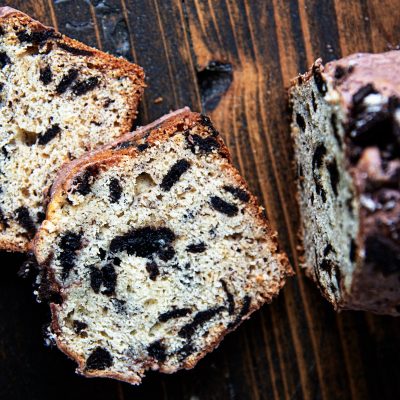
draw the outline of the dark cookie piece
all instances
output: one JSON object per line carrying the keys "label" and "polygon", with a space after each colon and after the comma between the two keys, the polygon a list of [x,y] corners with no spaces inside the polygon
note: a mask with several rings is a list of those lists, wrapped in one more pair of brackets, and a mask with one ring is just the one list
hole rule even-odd
{"label": "dark cookie piece", "polygon": [[40,69],[39,78],[41,82],[45,85],[47,85],[52,82],[53,76],[52,71],[49,65],[48,65],[45,67]]}
{"label": "dark cookie piece", "polygon": [[177,352],[180,363],[181,362],[196,351],[196,350],[191,342],[187,343],[178,350]]}
{"label": "dark cookie piece", "polygon": [[129,255],[135,255],[139,257],[148,258],[154,254],[156,254],[170,246],[175,239],[175,235],[169,228],[163,227],[160,228],[156,227],[144,227],[142,228],[134,229],[122,236],[118,236],[111,241],[110,247],[110,251],[114,253],[126,250]]}
{"label": "dark cookie piece", "polygon": [[60,262],[62,269],[62,278],[65,279],[67,278],[70,272],[74,267],[75,265],[76,251],[81,248],[81,239],[82,235],[74,232],[68,231],[61,238],[60,243],[60,247],[61,251],[58,258]]}
{"label": "dark cookie piece", "polygon": [[90,268],[90,283],[91,287],[96,294],[97,294],[101,291],[100,290],[103,280],[103,275],[101,270],[93,266],[91,267]]}
{"label": "dark cookie piece", "polygon": [[86,363],[86,370],[103,370],[108,368],[112,366],[113,362],[113,358],[110,353],[107,349],[101,347],[97,347],[90,355],[87,360]]}
{"label": "dark cookie piece", "polygon": [[161,314],[160,315],[157,319],[161,322],[166,322],[171,319],[179,318],[187,315],[191,313],[191,309],[189,308],[183,308],[179,309],[174,309]]}
{"label": "dark cookie piece", "polygon": [[111,178],[110,181],[109,186],[109,190],[110,202],[112,203],[116,203],[119,201],[122,194],[122,187],[118,179],[116,178]]}
{"label": "dark cookie piece", "polygon": [[186,137],[187,142],[189,147],[194,154],[207,154],[211,152],[220,148],[218,141],[213,136],[209,136],[204,138],[196,134],[192,134],[188,133]]}
{"label": "dark cookie piece", "polygon": [[362,87],[354,94],[352,98],[353,106],[354,108],[358,108],[367,96],[371,94],[375,94],[378,93],[375,89],[373,85],[370,83]]}
{"label": "dark cookie piece", "polygon": [[94,266],[90,266],[90,283],[91,287],[96,294],[99,294],[102,284],[104,287],[104,291],[103,289],[102,294],[109,296],[114,294],[117,281],[117,276],[114,265],[110,263],[104,266],[101,270]]}
{"label": "dark cookie piece", "polygon": [[316,112],[318,107],[317,104],[314,92],[311,92],[312,100],[312,104],[314,112]]}
{"label": "dark cookie piece", "polygon": [[115,289],[117,281],[117,276],[114,265],[112,264],[107,264],[107,265],[103,267],[101,271],[102,273],[102,280],[103,286],[106,288],[101,292],[106,295],[111,295],[115,293]]}
{"label": "dark cookie piece", "polygon": [[203,242],[198,242],[200,243],[191,244],[186,247],[186,250],[191,253],[201,253],[205,251],[207,247],[205,243]]}
{"label": "dark cookie piece", "polygon": [[394,244],[392,241],[384,237],[380,237],[368,236],[365,241],[365,262],[373,265],[376,269],[381,271],[384,276],[387,276],[396,273],[400,272],[400,256],[399,245]]}
{"label": "dark cookie piece", "polygon": [[2,209],[0,207],[0,223],[3,227],[3,229],[5,229],[9,227],[9,225]]}
{"label": "dark cookie piece", "polygon": [[36,226],[29,212],[28,208],[21,206],[15,212],[17,222],[26,230],[30,238],[33,237],[36,232]]}
{"label": "dark cookie piece", "polygon": [[183,338],[190,339],[193,335],[198,327],[202,325],[213,318],[225,309],[225,307],[221,306],[202,311],[199,311],[195,316],[192,322],[185,325],[179,330],[178,335]]}
{"label": "dark cookie piece", "polygon": [[116,144],[116,145],[111,148],[114,149],[118,150],[122,149],[126,149],[131,147],[135,145],[135,144],[132,140],[128,140]]}
{"label": "dark cookie piece", "polygon": [[229,315],[233,315],[235,308],[234,296],[232,294],[229,290],[226,283],[222,278],[220,281],[225,292],[227,297]]}
{"label": "dark cookie piece", "polygon": [[99,252],[98,253],[99,257],[102,261],[105,260],[107,253],[103,248],[99,248]]}
{"label": "dark cookie piece", "polygon": [[72,194],[76,193],[76,192],[84,196],[90,193],[91,189],[92,180],[98,175],[99,171],[98,167],[95,165],[86,168],[84,172],[78,176],[74,178],[73,184],[73,188],[71,191]]}
{"label": "dark cookie piece", "polygon": [[147,351],[150,357],[154,358],[156,360],[161,362],[165,361],[167,356],[165,347],[161,340],[159,340],[152,343],[147,347]]}
{"label": "dark cookie piece", "polygon": [[40,44],[52,38],[56,38],[60,37],[60,34],[54,31],[54,29],[47,29],[45,30],[28,32],[25,30],[17,32],[17,36],[20,42],[25,42],[30,43],[36,45]]}
{"label": "dark cookie piece", "polygon": [[333,131],[334,136],[337,142],[339,147],[343,146],[342,145],[342,140],[339,134],[337,122],[337,115],[334,113],[332,113],[331,118],[331,124]]}
{"label": "dark cookie piece", "polygon": [[349,257],[351,262],[355,262],[357,257],[357,245],[354,239],[351,239],[350,244],[350,252]]}
{"label": "dark cookie piece", "polygon": [[228,324],[228,328],[231,329],[235,328],[235,327],[241,323],[242,319],[249,311],[250,310],[251,298],[251,297],[247,295],[243,298],[242,307],[239,313],[235,319],[235,320]]}
{"label": "dark cookie piece", "polygon": [[325,257],[330,254],[332,253],[336,253],[336,252],[333,247],[329,242],[325,247],[323,253],[324,257]]}
{"label": "dark cookie piece", "polygon": [[215,128],[209,117],[203,114],[202,114],[200,118],[201,118],[201,124],[209,129],[212,135],[212,136],[216,137],[220,134],[219,133]]}
{"label": "dark cookie piece", "polygon": [[158,256],[162,261],[166,262],[172,260],[175,255],[175,251],[173,247],[171,246],[167,246],[158,252]]}
{"label": "dark cookie piece", "polygon": [[303,132],[305,131],[306,127],[306,123],[304,118],[301,114],[297,113],[296,116],[296,122],[297,124]]}
{"label": "dark cookie piece", "polygon": [[38,224],[40,224],[45,220],[46,216],[47,215],[43,212],[39,211],[38,213],[37,211],[36,218],[37,216],[36,220]]}
{"label": "dark cookie piece", "polygon": [[154,262],[148,262],[146,265],[146,269],[149,274],[149,278],[154,281],[156,280],[156,279],[159,275],[160,274],[158,265]]}
{"label": "dark cookie piece", "polygon": [[81,49],[70,46],[65,43],[60,42],[56,45],[62,49],[74,55],[81,56],[89,56],[93,55],[93,52],[88,50]]}
{"label": "dark cookie piece", "polygon": [[320,269],[326,272],[331,273],[331,272],[336,270],[337,269],[337,265],[331,260],[325,258],[321,261],[320,265]]}
{"label": "dark cookie piece", "polygon": [[247,202],[250,200],[250,196],[248,192],[238,187],[228,186],[230,185],[226,185],[222,188],[226,191],[230,193],[236,198],[246,203]]}
{"label": "dark cookie piece", "polygon": [[61,80],[59,83],[56,88],[56,93],[61,94],[65,93],[72,83],[77,79],[78,75],[78,70],[71,68],[67,73]]}
{"label": "dark cookie piece", "polygon": [[11,60],[8,55],[4,52],[0,52],[0,67],[1,69],[5,67],[7,65],[11,63]]}
{"label": "dark cookie piece", "polygon": [[327,164],[327,169],[329,173],[331,186],[333,191],[336,197],[338,194],[338,186],[340,178],[339,172],[337,164],[336,159],[333,159],[332,161]]}
{"label": "dark cookie piece", "polygon": [[231,217],[237,215],[238,211],[238,207],[236,205],[232,204],[229,203],[217,196],[212,196],[210,200],[211,206],[216,210]]}
{"label": "dark cookie piece", "polygon": [[92,90],[99,85],[100,81],[101,80],[97,77],[91,77],[87,79],[86,80],[77,82],[73,87],[72,90],[75,95],[79,96],[85,94],[90,91]]}
{"label": "dark cookie piece", "polygon": [[323,96],[327,93],[327,86],[325,80],[324,80],[320,71],[319,67],[315,66],[313,66],[312,70],[314,78],[315,83],[320,94]]}
{"label": "dark cookie piece", "polygon": [[327,153],[327,150],[324,144],[320,143],[316,148],[314,152],[312,162],[312,166],[313,170],[316,168],[320,169],[323,163],[323,160]]}
{"label": "dark cookie piece", "polygon": [[143,144],[139,144],[138,143],[137,148],[139,152],[143,152],[145,150],[149,147],[149,144],[147,143],[141,143]]}
{"label": "dark cookie piece", "polygon": [[83,330],[87,329],[88,325],[82,321],[74,320],[73,323],[73,328],[75,333],[78,334],[82,332]]}
{"label": "dark cookie piece", "polygon": [[184,159],[180,159],[182,160],[179,160],[173,165],[169,171],[164,177],[160,185],[161,189],[165,191],[170,191],[171,188],[190,167],[190,162]]}
{"label": "dark cookie piece", "polygon": [[41,145],[45,145],[57,136],[61,131],[61,129],[59,125],[58,124],[54,124],[53,126],[48,129],[47,130],[45,133],[41,134],[38,138],[38,144]]}

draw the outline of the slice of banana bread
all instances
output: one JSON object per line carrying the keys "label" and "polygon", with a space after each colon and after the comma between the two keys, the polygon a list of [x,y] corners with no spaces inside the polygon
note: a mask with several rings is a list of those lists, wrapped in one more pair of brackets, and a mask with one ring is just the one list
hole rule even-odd
{"label": "slice of banana bread", "polygon": [[43,271],[40,294],[51,301],[53,333],[59,348],[79,363],[78,371],[84,375],[110,377],[138,384],[147,369],[157,369],[168,374],[183,368],[192,368],[200,358],[217,346],[226,333],[234,329],[254,311],[277,295],[291,271],[286,256],[279,251],[276,239],[254,197],[231,163],[228,151],[207,117],[182,109],[101,150],[71,163],[61,172],[52,189],[46,217],[34,241],[35,253]]}
{"label": "slice of banana bread", "polygon": [[43,199],[46,188],[50,185],[57,171],[64,162],[80,156],[86,151],[115,139],[130,131],[144,84],[143,69],[124,60],[116,58],[61,35],[52,28],[46,27],[22,13],[8,7],[0,7],[0,14],[0,234],[0,250],[26,251],[38,225],[44,217]]}
{"label": "slice of banana bread", "polygon": [[298,174],[299,197],[303,226],[305,268],[315,280],[324,294],[334,305],[336,309],[357,309],[392,315],[400,314],[400,79],[400,51],[393,51],[380,54],[356,54],[324,65],[318,60],[306,75],[299,76],[290,92],[293,109],[293,133]]}

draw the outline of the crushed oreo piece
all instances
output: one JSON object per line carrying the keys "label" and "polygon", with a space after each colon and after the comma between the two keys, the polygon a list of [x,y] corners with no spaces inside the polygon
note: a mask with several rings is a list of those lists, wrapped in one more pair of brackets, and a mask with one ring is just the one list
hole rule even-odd
{"label": "crushed oreo piece", "polygon": [[339,132],[337,124],[337,116],[334,112],[333,114],[332,112],[330,122],[331,120],[331,124],[333,131],[334,136],[337,142],[339,147],[343,146],[342,145],[342,140],[339,134]]}
{"label": "crushed oreo piece", "polygon": [[103,267],[101,271],[102,273],[102,280],[103,286],[106,288],[101,292],[105,295],[111,295],[115,293],[115,289],[117,281],[117,276],[114,265],[112,264],[107,264],[107,265]]}
{"label": "crushed oreo piece", "polygon": [[321,168],[323,161],[324,158],[327,152],[327,150],[324,144],[321,143],[320,145],[319,143],[314,152],[312,162],[312,166],[313,170],[316,168]]}
{"label": "crushed oreo piece", "polygon": [[74,55],[81,56],[89,56],[93,55],[93,52],[89,50],[80,49],[75,47],[70,46],[65,43],[60,42],[56,44],[58,45],[58,47]]}
{"label": "crushed oreo piece", "polygon": [[179,160],[172,166],[168,172],[164,177],[160,185],[161,189],[165,191],[170,191],[172,187],[180,178],[190,167],[190,162],[184,159],[180,159],[182,160]]}
{"label": "crushed oreo piece", "polygon": [[87,329],[88,325],[82,321],[74,320],[73,323],[73,328],[75,333],[78,334],[82,332],[83,330]]}
{"label": "crushed oreo piece", "polygon": [[233,315],[235,310],[235,306],[234,297],[230,291],[229,290],[226,283],[222,278],[220,281],[225,292],[227,297],[229,315]]}
{"label": "crushed oreo piece", "polygon": [[101,261],[102,259],[102,261],[105,260],[107,253],[103,248],[99,248],[98,255]]}
{"label": "crushed oreo piece", "polygon": [[158,256],[161,260],[165,262],[169,261],[174,258],[175,254],[175,251],[173,247],[171,246],[166,246],[166,247],[162,249],[158,252]]}
{"label": "crushed oreo piece", "polygon": [[325,247],[323,251],[323,253],[324,257],[325,257],[330,254],[332,253],[336,253],[336,252],[333,247],[329,242]]}
{"label": "crushed oreo piece", "polygon": [[228,324],[228,329],[232,329],[239,325],[242,321],[243,317],[247,315],[250,309],[251,301],[251,297],[247,295],[243,297],[242,306],[242,307],[235,320]]}
{"label": "crushed oreo piece", "polygon": [[62,279],[66,279],[71,271],[75,265],[76,251],[81,248],[81,239],[82,235],[71,231],[67,231],[61,238],[59,248],[60,246],[61,251],[58,258],[60,262],[62,269]]}
{"label": "crushed oreo piece", "polygon": [[125,251],[130,255],[134,255],[139,257],[148,258],[154,254],[156,254],[170,246],[175,239],[175,234],[169,228],[163,227],[153,227],[149,226],[141,228],[134,229],[124,235],[115,237],[111,242],[110,247],[110,251],[114,253]]}
{"label": "crushed oreo piece", "polygon": [[237,206],[229,203],[217,196],[212,196],[210,200],[211,206],[217,211],[227,215],[231,217],[237,215],[238,211],[239,211]]}
{"label": "crushed oreo piece", "polygon": [[78,176],[74,178],[72,186],[74,187],[71,191],[72,194],[77,193],[78,193],[84,196],[90,193],[91,191],[91,185],[94,178],[98,175],[99,171],[98,167],[95,165],[86,168],[84,172]]}
{"label": "crushed oreo piece", "polygon": [[78,75],[78,70],[71,68],[67,73],[61,80],[57,86],[55,91],[59,94],[62,94],[66,92],[73,82],[77,79]]}
{"label": "crushed oreo piece", "polygon": [[186,250],[191,253],[200,253],[204,252],[207,248],[206,244],[204,242],[201,242],[197,243],[191,244],[186,247]]}
{"label": "crushed oreo piece", "polygon": [[153,261],[154,262],[148,262],[146,265],[146,270],[149,274],[149,278],[154,281],[156,280],[160,273],[158,265]]}
{"label": "crushed oreo piece", "polygon": [[331,186],[333,191],[336,197],[338,194],[338,186],[340,178],[339,172],[337,164],[336,159],[333,159],[332,161],[327,164],[327,169],[329,174]]}
{"label": "crushed oreo piece", "polygon": [[59,125],[57,124],[55,124],[48,128],[46,132],[38,136],[38,144],[41,145],[45,145],[57,136],[61,131],[61,129]]}
{"label": "crushed oreo piece", "polygon": [[180,363],[181,362],[196,351],[192,343],[188,342],[190,343],[187,343],[178,350],[177,352]]}
{"label": "crushed oreo piece", "polygon": [[90,91],[92,90],[99,85],[100,81],[101,80],[97,77],[91,77],[87,79],[86,80],[77,82],[73,87],[72,90],[73,93],[78,96],[85,94]]}
{"label": "crushed oreo piece", "polygon": [[19,41],[23,43],[24,42],[31,43],[37,45],[48,40],[48,39],[60,37],[60,33],[55,32],[55,30],[51,28],[50,29],[46,29],[44,30],[27,32],[26,30],[20,31],[16,34]]}
{"label": "crushed oreo piece", "polygon": [[30,238],[33,237],[36,232],[36,226],[31,216],[27,207],[21,206],[15,212],[17,222],[26,230]]}
{"label": "crushed oreo piece", "polygon": [[48,64],[46,67],[40,69],[39,76],[40,81],[45,85],[46,85],[50,84],[53,78],[53,76],[51,68]]}
{"label": "crushed oreo piece", "polygon": [[158,361],[162,362],[166,360],[167,356],[165,347],[161,340],[159,340],[152,343],[147,347],[147,351],[150,357],[151,357]]}
{"label": "crushed oreo piece", "polygon": [[9,227],[9,225],[7,219],[4,214],[3,210],[0,207],[0,223],[3,227],[3,229],[5,229]]}
{"label": "crushed oreo piece", "polygon": [[215,128],[209,117],[203,114],[200,116],[201,120],[201,124],[209,129],[213,137],[217,137],[219,134],[219,133]]}
{"label": "crushed oreo piece", "polygon": [[7,65],[11,63],[11,59],[9,57],[6,52],[0,52],[0,67],[1,69],[5,67]]}
{"label": "crushed oreo piece", "polygon": [[320,94],[323,96],[327,93],[327,86],[325,80],[324,80],[320,71],[319,67],[315,66],[313,66],[312,71],[313,71],[314,81]]}
{"label": "crushed oreo piece", "polygon": [[186,137],[186,141],[193,154],[208,154],[215,150],[219,149],[220,145],[217,140],[213,136],[209,136],[204,138],[196,134],[192,134],[188,133]]}
{"label": "crushed oreo piece", "polygon": [[296,116],[296,122],[297,124],[303,132],[305,131],[306,127],[306,123],[304,118],[301,114],[297,113]]}
{"label": "crushed oreo piece", "polygon": [[192,322],[185,325],[179,330],[178,335],[183,338],[190,339],[193,335],[198,327],[202,325],[213,318],[225,309],[225,307],[221,306],[219,307],[212,308],[203,311],[199,311],[195,316]]}
{"label": "crushed oreo piece", "polygon": [[357,245],[354,239],[351,239],[350,244],[350,250],[349,257],[351,262],[355,262],[357,257]]}
{"label": "crushed oreo piece", "polygon": [[246,203],[247,202],[250,200],[250,196],[248,192],[238,187],[228,186],[230,185],[226,185],[222,188],[226,191],[230,193],[236,198]]}
{"label": "crushed oreo piece", "polygon": [[314,92],[312,90],[311,94],[312,98],[312,104],[314,112],[318,111],[317,110],[317,104]]}
{"label": "crushed oreo piece", "polygon": [[141,143],[143,144],[138,144],[137,147],[138,151],[142,152],[148,148],[149,146],[149,144],[147,143]]}
{"label": "crushed oreo piece", "polygon": [[374,94],[379,93],[375,90],[374,85],[370,83],[362,87],[354,94],[352,98],[353,106],[355,108],[359,107],[366,97],[371,94]]}
{"label": "crushed oreo piece", "polygon": [[113,358],[110,353],[107,349],[101,347],[97,347],[90,355],[87,360],[86,363],[86,370],[104,370],[112,366],[113,362]]}
{"label": "crushed oreo piece", "polygon": [[113,177],[113,178],[110,179],[109,188],[109,195],[111,203],[116,203],[119,201],[122,194],[122,187],[118,179]]}
{"label": "crushed oreo piece", "polygon": [[91,267],[90,268],[90,283],[91,287],[96,294],[98,294],[100,292],[101,284],[102,286],[103,276],[101,270],[93,266]]}
{"label": "crushed oreo piece", "polygon": [[191,313],[191,309],[189,308],[182,308],[180,309],[174,309],[166,312],[159,315],[158,320],[161,322],[166,322],[171,319],[179,318],[187,315]]}
{"label": "crushed oreo piece", "polygon": [[337,268],[336,264],[331,260],[324,258],[321,262],[319,266],[321,270],[326,271],[324,272],[329,272],[329,273],[333,271]]}

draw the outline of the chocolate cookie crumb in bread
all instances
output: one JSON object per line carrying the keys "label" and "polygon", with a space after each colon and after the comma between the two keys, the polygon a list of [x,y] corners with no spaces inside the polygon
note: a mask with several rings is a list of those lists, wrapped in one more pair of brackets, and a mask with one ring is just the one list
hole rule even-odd
{"label": "chocolate cookie crumb in bread", "polygon": [[321,60],[317,60],[309,73],[296,79],[290,91],[293,113],[292,131],[295,143],[295,155],[299,177],[299,198],[302,218],[304,247],[304,261],[307,271],[315,280],[326,298],[338,309],[354,309],[392,315],[400,315],[400,80],[399,76],[400,51],[391,51],[383,54],[357,54],[323,65]]}
{"label": "chocolate cookie crumb in bread", "polygon": [[[78,363],[78,371],[83,375],[110,377],[138,384],[148,369],[155,369],[168,373],[184,368],[192,368],[200,358],[217,346],[226,333],[234,329],[254,311],[277,295],[291,271],[286,256],[279,252],[277,242],[254,197],[230,162],[228,150],[209,120],[187,108],[171,114],[104,148],[71,163],[61,171],[52,189],[46,218],[35,239],[35,253],[46,276],[43,281],[52,283],[62,298],[62,303],[51,303],[53,331],[58,347]],[[91,171],[87,190],[76,190],[87,171]]]}
{"label": "chocolate cookie crumb in bread", "polygon": [[43,203],[47,189],[62,164],[80,156],[86,151],[109,142],[130,131],[144,84],[144,77],[141,68],[122,59],[116,58],[84,45],[40,24],[21,12],[7,7],[0,7],[0,127],[0,250],[26,251],[43,215]]}

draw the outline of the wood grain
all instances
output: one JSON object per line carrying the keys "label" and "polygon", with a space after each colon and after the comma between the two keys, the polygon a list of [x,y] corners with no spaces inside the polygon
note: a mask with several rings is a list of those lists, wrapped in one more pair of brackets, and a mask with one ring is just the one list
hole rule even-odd
{"label": "wood grain", "polygon": [[[139,63],[146,69],[148,88],[141,106],[139,124],[146,123],[173,109],[188,105],[195,110],[204,110],[206,96],[215,96],[216,102],[209,111],[231,150],[234,161],[264,206],[273,226],[279,233],[281,246],[288,252],[298,276],[289,281],[279,298],[226,338],[220,348],[208,356],[195,369],[168,376],[151,372],[139,388],[111,381],[83,379],[73,374],[74,365],[55,349],[44,348],[40,326],[48,321],[47,306],[34,304],[30,286],[15,275],[22,257],[3,255],[4,273],[0,282],[0,399],[151,399],[391,399],[400,397],[400,341],[400,320],[357,312],[334,313],[312,283],[304,277],[298,266],[297,241],[298,217],[291,165],[292,159],[286,92],[290,79],[307,68],[315,58],[322,57],[326,61],[358,51],[385,51],[400,44],[397,0],[266,0],[262,1],[240,0],[22,0],[5,2],[79,40]],[[232,73],[213,70],[215,62]]]}

